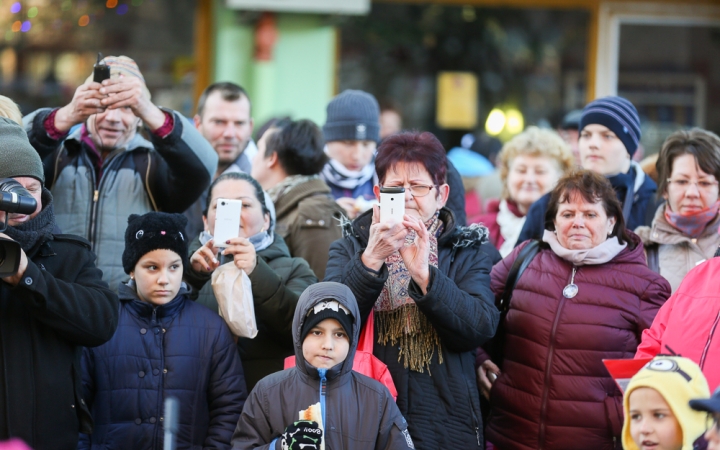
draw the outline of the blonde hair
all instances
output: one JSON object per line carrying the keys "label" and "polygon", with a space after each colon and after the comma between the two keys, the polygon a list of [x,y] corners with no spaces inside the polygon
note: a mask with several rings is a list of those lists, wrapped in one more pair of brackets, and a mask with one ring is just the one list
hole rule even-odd
{"label": "blonde hair", "polygon": [[0,95],[0,117],[4,117],[16,122],[22,126],[22,114],[17,104],[13,100],[6,96]]}
{"label": "blonde hair", "polygon": [[521,155],[525,155],[535,157],[546,157],[555,161],[560,171],[560,177],[567,173],[574,165],[574,159],[570,147],[555,131],[547,129],[541,129],[535,126],[530,126],[523,132],[515,136],[504,145],[499,155],[500,176],[503,184],[502,199],[509,199],[509,192],[507,186],[507,179],[512,161],[517,157]]}

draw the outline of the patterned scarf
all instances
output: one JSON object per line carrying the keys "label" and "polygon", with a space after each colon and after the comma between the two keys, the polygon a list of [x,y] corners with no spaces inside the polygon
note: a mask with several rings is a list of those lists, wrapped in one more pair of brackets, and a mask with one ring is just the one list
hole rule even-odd
{"label": "patterned scarf", "polygon": [[[381,293],[375,304],[376,325],[378,330],[378,342],[386,346],[388,342],[394,346],[399,342],[400,349],[399,358],[403,359],[404,367],[417,372],[423,373],[426,368],[430,374],[429,368],[434,353],[437,348],[439,360],[442,365],[442,354],[440,350],[440,339],[429,320],[419,309],[408,293],[408,289],[411,277],[399,252],[395,252],[385,260],[388,269],[389,275]],[[425,223],[429,233],[429,243],[430,247],[429,264],[434,267],[438,267],[438,246],[437,237],[442,233],[444,226],[443,222],[439,219],[439,211]],[[406,238],[405,246],[410,245],[414,242],[416,234],[411,231]]]}
{"label": "patterned scarf", "polygon": [[683,215],[679,213],[672,212],[667,204],[665,210],[665,217],[669,224],[687,236],[694,238],[699,238],[705,228],[718,214],[720,207],[720,200],[714,204],[697,212],[687,215]]}
{"label": "patterned scarf", "polygon": [[373,160],[359,171],[351,171],[346,168],[340,163],[332,159],[328,161],[323,168],[321,174],[323,179],[329,184],[345,189],[353,190],[359,186],[364,184],[371,179],[376,179],[374,161],[374,157]]}
{"label": "patterned scarf", "polygon": [[292,175],[287,177],[281,182],[277,185],[271,188],[266,191],[268,195],[269,195],[273,202],[277,202],[285,193],[289,191],[293,188],[298,185],[312,180],[319,179],[319,175],[315,174],[316,175]]}

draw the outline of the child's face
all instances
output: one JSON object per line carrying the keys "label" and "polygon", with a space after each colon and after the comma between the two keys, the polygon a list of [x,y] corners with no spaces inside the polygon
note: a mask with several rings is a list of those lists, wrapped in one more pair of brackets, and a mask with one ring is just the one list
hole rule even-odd
{"label": "child's face", "polygon": [[145,254],[137,263],[131,275],[135,280],[138,297],[143,301],[156,305],[162,305],[168,303],[176,297],[182,283],[183,269],[182,261],[179,255],[171,250],[158,249]]}
{"label": "child's face", "polygon": [[324,368],[329,369],[343,362],[347,357],[349,350],[349,340],[348,335],[337,320],[329,318],[320,322],[308,333],[303,342],[302,347],[304,359],[315,368]]}
{"label": "child's face", "polygon": [[642,450],[681,450],[683,443],[682,430],[671,409],[664,399],[656,390],[651,388],[642,387],[634,390],[630,395],[629,401],[630,431],[631,436],[638,447]]}

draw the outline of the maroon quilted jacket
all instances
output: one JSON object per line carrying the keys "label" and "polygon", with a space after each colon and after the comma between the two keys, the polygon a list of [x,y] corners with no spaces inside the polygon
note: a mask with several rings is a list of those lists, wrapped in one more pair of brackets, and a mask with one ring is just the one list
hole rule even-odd
{"label": "maroon quilted jacket", "polygon": [[[580,291],[573,299],[563,298],[562,291],[571,279],[572,264],[558,257],[548,247],[541,250],[522,275],[515,288],[505,323],[506,335],[504,358],[500,375],[489,394],[492,410],[485,437],[500,450],[558,450],[583,448],[597,450],[619,448],[622,423],[622,394],[604,368],[603,359],[632,358],[641,339],[642,331],[650,326],[658,310],[670,295],[670,287],[667,281],[647,268],[642,244],[637,236],[632,234],[638,245],[633,250],[626,248],[607,264],[579,266],[574,279]],[[503,291],[508,273],[523,243],[494,267],[491,275],[493,292],[499,297]]]}

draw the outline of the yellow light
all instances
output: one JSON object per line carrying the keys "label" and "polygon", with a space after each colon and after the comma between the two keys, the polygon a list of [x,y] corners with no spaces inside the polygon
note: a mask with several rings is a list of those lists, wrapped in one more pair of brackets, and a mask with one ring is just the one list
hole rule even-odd
{"label": "yellow light", "polygon": [[504,112],[498,108],[494,108],[489,114],[485,125],[485,129],[488,134],[492,136],[496,136],[501,133],[506,124],[506,116]]}
{"label": "yellow light", "polygon": [[88,15],[84,15],[79,18],[78,23],[79,26],[84,27],[88,25],[90,20],[90,19]]}
{"label": "yellow light", "polygon": [[507,120],[506,127],[508,132],[513,135],[518,134],[523,131],[524,127],[524,118],[521,112],[516,109],[512,108],[506,111]]}

